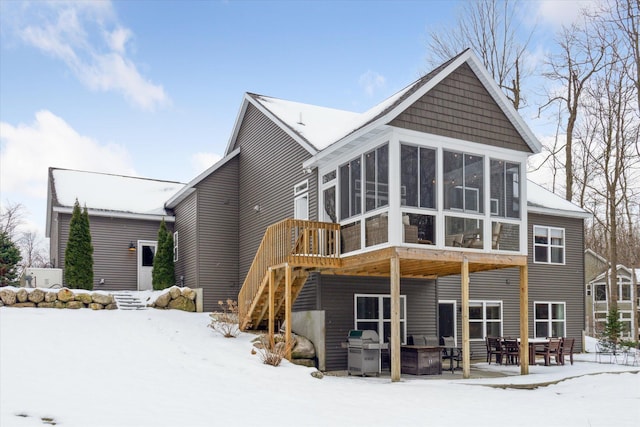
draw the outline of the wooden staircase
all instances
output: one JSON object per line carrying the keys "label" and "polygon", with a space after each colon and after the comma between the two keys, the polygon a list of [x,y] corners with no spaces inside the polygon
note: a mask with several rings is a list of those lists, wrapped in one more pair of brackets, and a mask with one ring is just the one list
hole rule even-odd
{"label": "wooden staircase", "polygon": [[268,227],[238,296],[239,324],[241,330],[261,327],[266,320],[272,332],[275,320],[284,319],[305,283],[310,271],[325,268],[340,267],[340,225],[332,223],[287,219]]}

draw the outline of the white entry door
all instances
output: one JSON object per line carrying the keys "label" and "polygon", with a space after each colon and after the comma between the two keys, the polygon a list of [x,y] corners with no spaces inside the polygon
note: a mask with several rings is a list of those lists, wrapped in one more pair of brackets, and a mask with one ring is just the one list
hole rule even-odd
{"label": "white entry door", "polygon": [[138,241],[137,251],[138,253],[138,290],[152,290],[152,277],[153,263],[157,247],[157,241]]}

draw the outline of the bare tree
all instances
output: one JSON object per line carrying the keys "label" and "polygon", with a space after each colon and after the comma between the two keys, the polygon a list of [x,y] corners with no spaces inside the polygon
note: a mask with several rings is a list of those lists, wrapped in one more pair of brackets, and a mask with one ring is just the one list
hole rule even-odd
{"label": "bare tree", "polygon": [[0,232],[4,232],[13,241],[15,237],[15,229],[22,224],[25,213],[25,209],[23,205],[19,203],[14,203],[6,201],[4,206],[1,207],[0,212]]}
{"label": "bare tree", "polygon": [[455,28],[438,28],[429,32],[429,39],[428,46],[430,53],[430,63],[436,64],[451,58],[467,48],[472,48],[492,75],[494,79],[503,90],[517,110],[526,104],[521,83],[529,73],[524,67],[524,58],[528,44],[533,34],[533,30],[525,36],[521,36],[521,31],[524,26],[517,18],[515,3],[508,0],[479,0],[464,2]]}
{"label": "bare tree", "polygon": [[33,231],[28,231],[22,233],[18,243],[22,254],[22,268],[33,267],[43,267],[48,263],[45,254],[42,248],[42,242],[37,232]]}

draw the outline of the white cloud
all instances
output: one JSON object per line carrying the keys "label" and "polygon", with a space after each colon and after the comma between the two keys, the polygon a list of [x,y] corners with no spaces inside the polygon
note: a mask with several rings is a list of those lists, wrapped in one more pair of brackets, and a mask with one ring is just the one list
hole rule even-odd
{"label": "white cloud", "polygon": [[363,74],[359,78],[359,84],[364,90],[367,95],[371,97],[377,89],[384,87],[386,81],[385,77],[378,73],[371,70],[369,70]]}
{"label": "white cloud", "polygon": [[20,124],[16,126],[0,121],[0,156],[1,160],[0,177],[0,193],[12,192],[20,193],[29,197],[46,198],[46,190],[48,167],[55,167],[132,175],[136,175],[128,152],[124,147],[114,144],[102,144],[89,137],[81,135],[62,119],[49,111],[36,112],[35,121],[29,125]]}
{"label": "white cloud", "polygon": [[555,0],[539,0],[538,17],[543,22],[548,23],[558,28],[563,25],[568,26],[575,22],[579,17],[582,9],[591,9],[599,5],[602,2],[598,0],[565,0],[561,1]]}
{"label": "white cloud", "polygon": [[210,167],[215,163],[219,161],[222,157],[218,154],[202,152],[199,152],[191,156],[191,164],[194,171],[194,175],[198,175]]}
{"label": "white cloud", "polygon": [[114,13],[110,2],[49,2],[35,4],[44,6],[28,19],[30,24],[18,26],[18,34],[24,42],[64,62],[79,80],[90,89],[96,91],[118,91],[132,104],[144,110],[152,110],[170,104],[170,99],[162,86],[155,84],[140,74],[135,63],[127,54],[127,44],[133,36],[133,32],[115,22]]}

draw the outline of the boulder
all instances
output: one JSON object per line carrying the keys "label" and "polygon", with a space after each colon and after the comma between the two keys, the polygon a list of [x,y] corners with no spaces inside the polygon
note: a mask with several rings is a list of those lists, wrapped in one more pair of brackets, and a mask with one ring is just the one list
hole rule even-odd
{"label": "boulder", "polygon": [[36,288],[29,293],[28,298],[29,301],[37,304],[43,301],[45,297],[45,292],[40,289]]}
{"label": "boulder", "polygon": [[195,302],[181,295],[178,296],[178,297],[170,301],[168,307],[171,309],[176,309],[191,312],[195,312]]}
{"label": "boulder", "polygon": [[73,301],[75,297],[73,292],[69,289],[67,288],[63,288],[57,292],[57,299],[60,301],[64,302]]}
{"label": "boulder", "polygon": [[58,300],[57,300],[55,301],[54,302],[54,308],[60,308],[58,309],[66,308],[66,303],[62,301]]}
{"label": "boulder", "polygon": [[91,294],[87,293],[77,293],[75,296],[75,300],[78,301],[82,302],[84,304],[89,304],[93,302],[93,300]]}
{"label": "boulder", "polygon": [[296,334],[296,343],[292,350],[292,354],[291,355],[292,359],[314,359],[316,355],[315,352],[315,348],[313,344],[310,340],[305,337]]}
{"label": "boulder", "polygon": [[172,298],[170,292],[165,292],[158,297],[155,302],[155,306],[162,308],[166,308]]}
{"label": "boulder", "polygon": [[293,359],[292,357],[291,363],[302,366],[309,367],[314,367],[315,369],[315,360],[311,359]]}
{"label": "boulder", "polygon": [[44,301],[47,302],[53,302],[57,300],[57,292],[45,292]]}
{"label": "boulder", "polygon": [[174,286],[169,289],[169,293],[170,293],[172,299],[177,299],[180,295],[181,297],[181,291],[179,287]]}
{"label": "boulder", "polygon": [[71,309],[77,309],[84,308],[85,305],[80,301],[68,301],[66,304],[66,308]]}
{"label": "boulder", "polygon": [[13,307],[21,308],[26,307],[36,307],[36,304],[32,302],[19,302],[15,304],[14,303]]}
{"label": "boulder", "polygon": [[313,371],[311,374],[311,376],[318,379],[322,379],[324,376],[324,374],[320,371]]}
{"label": "boulder", "polygon": [[0,298],[5,305],[11,305],[15,304],[16,300],[16,295],[14,291],[9,289],[4,289],[0,290]]}
{"label": "boulder", "polygon": [[106,305],[110,304],[114,302],[113,296],[109,294],[104,294],[95,292],[91,294],[91,295],[93,302],[99,304]]}
{"label": "boulder", "polygon": [[104,306],[106,307],[103,307],[107,310],[113,310],[118,309],[117,304],[115,303],[111,303]]}
{"label": "boulder", "polygon": [[186,287],[182,289],[182,295],[187,298],[193,301],[195,301],[196,297],[196,291],[188,287]]}
{"label": "boulder", "polygon": [[18,303],[23,303],[27,301],[28,299],[28,293],[26,289],[22,288],[16,292],[16,298]]}
{"label": "boulder", "polygon": [[46,302],[41,302],[37,304],[38,308],[53,308],[55,307],[55,303],[53,302],[48,302],[44,301]]}
{"label": "boulder", "polygon": [[92,309],[93,310],[101,310],[105,307],[103,305],[98,303],[93,303],[93,302],[88,304],[88,308]]}

